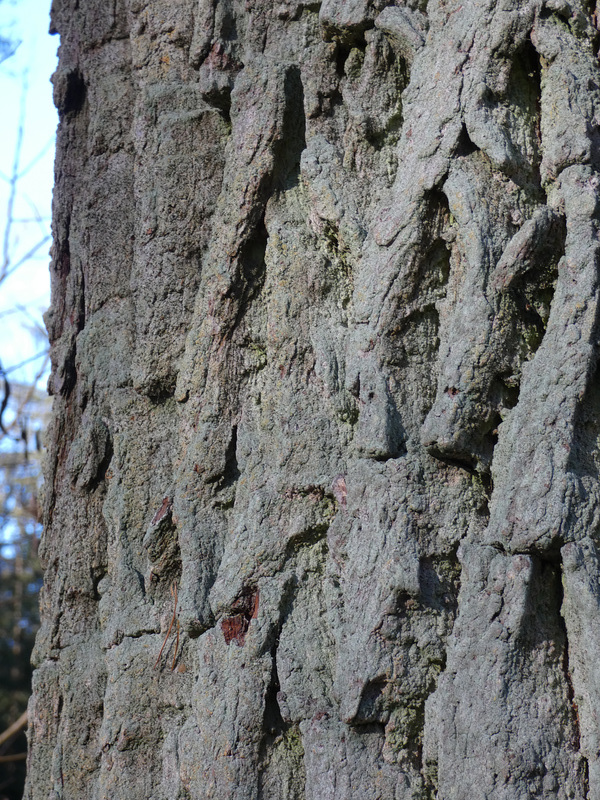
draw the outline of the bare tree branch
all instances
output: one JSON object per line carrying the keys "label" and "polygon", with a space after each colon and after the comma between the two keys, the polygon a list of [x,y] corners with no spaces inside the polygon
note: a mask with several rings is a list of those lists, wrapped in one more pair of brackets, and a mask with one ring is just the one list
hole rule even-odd
{"label": "bare tree branch", "polygon": [[7,206],[6,219],[2,252],[2,265],[0,268],[0,282],[6,278],[9,271],[11,246],[11,237],[13,222],[13,215],[14,205],[17,194],[17,188],[19,176],[19,168],[24,135],[25,122],[26,100],[28,88],[28,84],[27,71],[23,76],[16,144],[14,154],[11,176],[9,182],[10,188]]}
{"label": "bare tree branch", "polygon": [[1,746],[19,732],[27,725],[28,719],[27,709],[13,724],[2,733],[0,735],[0,746]]}
{"label": "bare tree branch", "polygon": [[8,755],[0,756],[0,763],[5,763],[15,761],[25,760],[27,757],[27,753],[18,753],[20,754]]}
{"label": "bare tree branch", "polygon": [[21,171],[18,175],[18,179],[22,178],[38,163],[54,144],[55,137],[53,135],[46,143],[38,153],[33,158]]}
{"label": "bare tree branch", "polygon": [[0,283],[13,273],[23,264],[35,255],[38,250],[51,239],[50,233],[45,236],[21,258],[14,265],[10,266],[4,273],[0,272]]}
{"label": "bare tree branch", "polygon": [[[17,364],[10,367],[2,371],[6,374],[15,371],[28,364],[36,360],[45,356],[48,357],[48,350],[45,350]],[[40,373],[40,378],[43,373],[46,365],[45,364]]]}

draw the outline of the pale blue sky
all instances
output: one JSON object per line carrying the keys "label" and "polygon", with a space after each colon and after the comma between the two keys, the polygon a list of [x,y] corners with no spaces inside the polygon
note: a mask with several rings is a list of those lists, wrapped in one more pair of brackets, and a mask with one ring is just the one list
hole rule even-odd
{"label": "pale blue sky", "polygon": [[[28,85],[25,101],[22,149],[20,163],[21,170],[36,161],[18,183],[14,215],[20,221],[14,225],[10,244],[11,262],[17,263],[48,234],[53,180],[54,138],[58,119],[52,103],[52,88],[49,81],[56,64],[56,53],[60,38],[48,34],[50,0],[0,0],[0,36],[21,41],[15,54],[0,65],[0,93],[3,110],[0,127],[0,262],[2,263],[9,188],[5,177],[12,174],[25,75]],[[41,323],[41,314],[49,304],[48,252],[50,242],[45,242],[33,257],[25,261],[12,276],[0,284],[0,361],[6,370],[45,349],[44,342],[30,334],[26,328],[29,318]],[[30,381],[40,365],[39,360],[8,374],[12,381]]]}

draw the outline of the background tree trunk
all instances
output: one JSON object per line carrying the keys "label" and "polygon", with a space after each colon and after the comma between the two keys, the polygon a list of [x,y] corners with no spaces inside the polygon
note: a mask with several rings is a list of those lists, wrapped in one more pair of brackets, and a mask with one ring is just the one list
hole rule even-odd
{"label": "background tree trunk", "polygon": [[54,98],[60,111],[54,217],[53,304],[48,316],[53,358],[54,421],[47,470],[42,628],[36,645],[27,798],[290,800],[600,798],[600,639],[598,291],[599,79],[595,6],[585,0],[279,0],[55,0],[52,26],[62,35]]}

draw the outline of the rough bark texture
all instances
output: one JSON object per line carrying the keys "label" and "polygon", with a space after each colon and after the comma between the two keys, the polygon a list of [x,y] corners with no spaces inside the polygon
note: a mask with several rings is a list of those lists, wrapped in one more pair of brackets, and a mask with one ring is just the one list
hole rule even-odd
{"label": "rough bark texture", "polygon": [[583,0],[199,0],[55,0],[52,25],[61,35],[60,65],[53,82],[60,112],[54,217],[53,304],[48,316],[53,358],[54,421],[47,470],[43,625],[36,647],[35,691],[31,706],[28,800],[218,798],[222,800],[519,800],[529,798],[600,799],[600,376],[596,370],[598,334],[600,103],[596,6]]}

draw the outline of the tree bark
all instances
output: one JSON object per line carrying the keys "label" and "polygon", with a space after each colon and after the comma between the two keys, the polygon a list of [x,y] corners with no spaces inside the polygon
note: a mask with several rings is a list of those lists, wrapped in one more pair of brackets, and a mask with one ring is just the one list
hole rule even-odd
{"label": "tree bark", "polygon": [[520,798],[600,799],[600,380],[596,370],[598,338],[600,100],[596,6],[584,0],[279,0],[115,0],[105,3],[53,0],[52,27],[62,35],[54,98],[60,113],[54,210],[53,301],[47,320],[52,344],[54,416],[46,473],[43,622],[36,646],[26,798],[284,800],[516,800]]}

